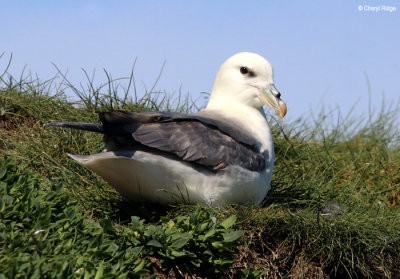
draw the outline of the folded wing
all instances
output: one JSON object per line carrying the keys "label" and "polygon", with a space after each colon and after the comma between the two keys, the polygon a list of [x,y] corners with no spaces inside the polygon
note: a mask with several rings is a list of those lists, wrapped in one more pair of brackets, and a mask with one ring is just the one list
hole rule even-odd
{"label": "folded wing", "polygon": [[149,152],[165,152],[180,159],[215,171],[231,165],[236,165],[252,171],[263,171],[266,167],[265,156],[257,151],[256,145],[253,139],[247,140],[248,137],[239,130],[215,119],[175,113],[157,112],[126,112],[118,111],[99,114],[103,125],[104,139],[108,151],[114,151],[146,147]]}

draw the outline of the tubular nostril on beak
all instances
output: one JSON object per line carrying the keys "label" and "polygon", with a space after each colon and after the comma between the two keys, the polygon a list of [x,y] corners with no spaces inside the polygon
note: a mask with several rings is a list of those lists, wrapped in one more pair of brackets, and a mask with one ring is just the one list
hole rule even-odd
{"label": "tubular nostril on beak", "polygon": [[271,84],[270,87],[271,92],[276,98],[280,99],[281,95],[280,93],[276,88],[274,84]]}

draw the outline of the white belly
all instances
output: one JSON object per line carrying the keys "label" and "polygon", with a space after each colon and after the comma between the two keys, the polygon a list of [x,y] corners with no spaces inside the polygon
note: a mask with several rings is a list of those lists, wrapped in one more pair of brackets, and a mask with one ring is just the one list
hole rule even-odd
{"label": "white belly", "polygon": [[268,191],[273,169],[268,169],[260,173],[246,170],[239,167],[228,167],[215,173],[202,168],[196,169],[190,164],[170,158],[141,151],[136,151],[119,156],[112,152],[106,152],[87,156],[73,155],[69,156],[96,172],[118,191],[128,198],[134,201],[150,201],[163,204],[180,203],[201,203],[216,206],[227,204],[259,204],[264,198]]}

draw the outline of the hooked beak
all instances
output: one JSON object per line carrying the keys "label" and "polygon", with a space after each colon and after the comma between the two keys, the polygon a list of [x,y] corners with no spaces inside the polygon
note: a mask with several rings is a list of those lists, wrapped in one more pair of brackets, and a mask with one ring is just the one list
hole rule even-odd
{"label": "hooked beak", "polygon": [[285,102],[283,102],[280,98],[280,94],[278,90],[276,88],[274,84],[271,84],[264,88],[259,88],[259,96],[260,101],[270,107],[278,116],[282,118],[286,115],[287,109]]}

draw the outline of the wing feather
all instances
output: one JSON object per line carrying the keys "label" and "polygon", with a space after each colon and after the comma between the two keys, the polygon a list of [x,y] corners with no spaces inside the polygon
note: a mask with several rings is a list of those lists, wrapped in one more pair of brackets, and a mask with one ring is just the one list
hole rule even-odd
{"label": "wing feather", "polygon": [[[242,135],[243,133],[234,127],[230,127],[224,123],[219,123],[215,118],[204,122],[204,117],[193,117],[189,115],[174,113],[144,112],[110,112],[100,114],[100,118],[103,123],[103,127],[107,146],[107,140],[114,143],[118,141],[113,137],[122,137],[131,141],[131,146],[138,146],[138,144],[174,155],[183,160],[189,162],[202,166],[215,171],[223,168],[229,165],[237,165],[253,171],[259,171],[265,169],[266,165],[264,155],[257,151],[255,140],[250,138],[245,144],[242,140],[250,137],[247,135],[241,136],[239,140],[230,135]],[[126,149],[126,145],[120,147]],[[114,144],[114,149],[118,149]],[[217,126],[223,126],[223,129]]]}

